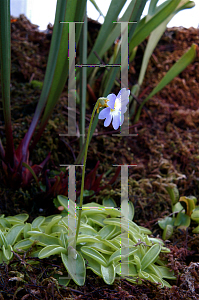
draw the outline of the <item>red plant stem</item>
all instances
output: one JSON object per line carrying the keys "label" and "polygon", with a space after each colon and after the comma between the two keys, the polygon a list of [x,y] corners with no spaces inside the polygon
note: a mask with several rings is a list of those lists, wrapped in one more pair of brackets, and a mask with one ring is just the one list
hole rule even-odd
{"label": "red plant stem", "polygon": [[29,148],[30,152],[34,149],[40,138],[48,122],[49,117],[45,122],[39,129],[35,136],[35,137]]}
{"label": "red plant stem", "polygon": [[[33,119],[29,128],[23,139],[20,143],[16,151],[17,154],[20,159],[22,159],[22,161],[25,161],[27,156],[29,146],[31,139],[33,135],[38,122],[40,117],[43,110],[43,109],[39,111],[38,105],[37,107],[33,118]],[[43,131],[43,129],[40,135],[40,137]]]}

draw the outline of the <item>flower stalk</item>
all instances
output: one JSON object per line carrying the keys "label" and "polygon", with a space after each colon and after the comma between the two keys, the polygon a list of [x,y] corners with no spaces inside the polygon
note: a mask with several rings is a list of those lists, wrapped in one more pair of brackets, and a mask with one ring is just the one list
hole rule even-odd
{"label": "flower stalk", "polygon": [[[103,111],[104,110],[106,110],[105,117],[110,121],[108,125],[103,124],[106,126],[110,125],[111,120],[113,115],[113,125],[114,129],[117,129],[120,126],[122,125],[122,121],[125,117],[123,116],[126,111],[126,105],[128,104],[129,100],[129,95],[130,91],[124,88],[118,93],[117,98],[115,94],[110,94],[105,98],[99,98],[96,103],[92,113],[88,131],[86,142],[84,157],[83,165],[82,178],[81,187],[80,200],[79,211],[77,227],[76,232],[76,239],[77,241],[80,226],[82,210],[83,202],[84,183],[85,179],[85,174],[87,155],[90,139],[91,129],[96,109],[98,114],[99,113],[98,119],[103,119],[99,116]],[[100,114],[99,112],[99,108],[103,108],[101,107],[105,107],[104,109],[100,111]],[[115,124],[118,124],[118,127],[116,128],[115,128]]]}
{"label": "flower stalk", "polygon": [[80,227],[81,215],[82,214],[83,198],[84,186],[85,174],[86,164],[87,156],[89,141],[91,130],[92,125],[95,112],[98,108],[100,102],[100,98],[99,98],[96,103],[92,113],[90,122],[87,136],[86,143],[85,151],[84,156],[83,166],[82,177],[81,187],[80,200],[79,211],[77,227],[76,232],[76,242],[77,240],[77,239]]}

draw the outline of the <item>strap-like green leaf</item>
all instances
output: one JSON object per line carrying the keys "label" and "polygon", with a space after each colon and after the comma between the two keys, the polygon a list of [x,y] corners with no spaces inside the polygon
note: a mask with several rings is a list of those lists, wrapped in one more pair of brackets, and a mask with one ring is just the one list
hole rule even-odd
{"label": "strap-like green leaf", "polygon": [[93,227],[87,224],[81,224],[79,234],[86,234],[92,236],[96,236],[96,235],[100,234],[100,233],[96,231]]}
{"label": "strap-like green leaf", "polygon": [[166,227],[163,232],[162,238],[164,239],[162,240],[167,240],[172,236],[173,232],[173,225],[168,225],[170,224],[166,225]]}
{"label": "strap-like green leaf", "polygon": [[62,218],[62,216],[58,215],[54,217],[48,224],[45,229],[45,233],[48,234],[50,234],[52,230],[52,227],[59,222]]}
{"label": "strap-like green leaf", "polygon": [[100,226],[104,226],[104,223],[103,222],[106,217],[105,215],[98,213],[100,214],[90,215],[88,219],[88,220],[95,224],[99,225]]}
{"label": "strap-like green leaf", "polygon": [[161,251],[161,246],[157,244],[155,245],[154,245],[148,250],[144,256],[141,261],[141,269],[143,270],[148,267],[151,263],[155,262],[155,260],[156,260],[158,256]]}
{"label": "strap-like green leaf", "polygon": [[0,247],[2,247],[4,245],[6,248],[8,245],[8,243],[6,238],[3,232],[0,230]]}
{"label": "strap-like green leaf", "polygon": [[75,282],[77,284],[81,286],[84,285],[85,280],[86,276],[86,270],[84,258],[82,257],[81,253],[77,252],[77,256],[76,259],[72,258],[68,259],[70,258],[66,255],[62,253],[61,252],[61,257],[65,267],[72,278]]}
{"label": "strap-like green leaf", "polygon": [[121,253],[121,249],[119,249],[112,254],[109,259],[109,263],[111,263],[113,261],[120,261],[122,257],[123,258],[124,258],[136,253],[137,251],[136,247],[132,248],[124,248],[123,246],[122,251]]}
{"label": "strap-like green leaf", "polygon": [[127,200],[129,199],[126,199],[122,201],[121,206],[121,212],[126,218],[127,219],[132,220],[134,216],[134,207],[132,202],[130,201]]}
{"label": "strap-like green leaf", "polygon": [[173,270],[169,270],[167,267],[163,266],[156,266],[161,273],[163,279],[164,278],[174,280],[177,278],[174,276],[174,272]]}
{"label": "strap-like green leaf", "polygon": [[105,283],[109,284],[109,285],[113,283],[115,279],[115,268],[113,264],[111,264],[107,267],[103,267],[105,266],[101,265],[101,273],[103,278],[105,282]]}
{"label": "strap-like green leaf", "polygon": [[95,0],[90,0],[90,1],[94,6],[95,8],[99,13],[103,18],[104,16],[102,12],[97,4]]}
{"label": "strap-like green leaf", "polygon": [[108,207],[117,207],[117,205],[114,199],[108,196],[109,197],[103,198],[102,202],[103,206]]}
{"label": "strap-like green leaf", "polygon": [[2,248],[3,254],[6,259],[7,261],[8,259],[8,261],[12,259],[13,255],[12,249],[13,250],[11,245],[8,245],[6,248],[3,244]]}
{"label": "strap-like green leaf", "polygon": [[13,216],[9,216],[5,218],[10,224],[14,225],[19,224],[23,224],[29,217],[29,215],[24,213],[25,214],[20,214]]}
{"label": "strap-like green leaf", "polygon": [[14,225],[13,227],[9,229],[8,233],[6,235],[6,239],[8,243],[8,245],[13,245],[16,241],[21,233],[25,225]]}
{"label": "strap-like green leaf", "polygon": [[69,214],[71,216],[75,216],[76,212],[76,206],[75,202],[67,197],[66,197],[62,195],[58,195],[57,198],[59,202]]}
{"label": "strap-like green leaf", "polygon": [[9,220],[4,219],[6,218],[0,217],[0,225],[5,228],[10,228],[11,226],[11,224],[7,221]]}
{"label": "strap-like green leaf", "polygon": [[111,239],[114,234],[116,227],[117,226],[111,225],[106,225],[108,226],[104,226],[98,233],[103,239]]}
{"label": "strap-like green leaf", "polygon": [[26,251],[27,250],[32,246],[33,242],[33,240],[32,242],[29,238],[25,238],[27,239],[24,239],[15,244],[13,248],[14,248],[14,251],[17,251],[17,249],[21,249]]}
{"label": "strap-like green leaf", "polygon": [[126,263],[119,263],[116,267],[115,272],[120,275],[124,277],[125,276],[130,276],[137,277],[138,274],[136,269],[135,264],[134,264],[130,262]]}
{"label": "strap-like green leaf", "polygon": [[137,30],[136,31],[129,45],[129,52],[130,52],[144,40],[154,29],[166,19],[169,15],[173,13],[173,12],[176,8],[181,0],[177,0],[175,1],[170,1],[163,9],[159,11],[147,22],[146,22]]}
{"label": "strap-like green leaf", "polygon": [[175,63],[162,79],[159,83],[153,90],[149,95],[142,103],[139,108],[135,118],[134,120],[135,124],[139,119],[142,108],[147,101],[157,93],[161,90],[171,81],[178,75],[195,59],[197,46],[195,45],[197,44],[193,44],[189,50]]}
{"label": "strap-like green leaf", "polygon": [[113,249],[108,246],[104,243],[104,241],[99,242],[101,243],[90,243],[86,245],[89,247],[91,247],[96,250],[100,252],[105,254],[112,255],[113,251]]}
{"label": "strap-like green leaf", "polygon": [[95,237],[87,235],[80,235],[82,234],[78,235],[77,242],[76,242],[77,244],[90,242],[90,243],[94,242],[92,243],[99,243],[102,241],[98,239],[97,236]]}
{"label": "strap-like green leaf", "polygon": [[43,233],[38,233],[40,234],[35,234],[30,237],[30,240],[33,241],[37,241],[37,244],[42,246],[53,245],[58,245],[60,244],[60,240],[56,237],[54,237],[51,235],[50,235]]}
{"label": "strap-like green leaf", "polygon": [[40,251],[38,257],[41,259],[48,257],[52,255],[63,253],[67,253],[67,252],[66,248],[64,248],[58,245],[50,245],[48,246],[47,246]]}
{"label": "strap-like green leaf", "polygon": [[182,212],[179,212],[177,215],[176,219],[174,223],[175,226],[177,226],[182,229],[187,229],[185,228],[189,227],[191,219],[190,218],[188,215]]}
{"label": "strap-like green leaf", "polygon": [[40,216],[36,218],[35,218],[32,223],[32,228],[39,228],[40,226],[41,225],[42,225],[45,220],[45,217],[44,216]]}
{"label": "strap-like green leaf", "polygon": [[[153,51],[155,48],[159,40],[166,29],[166,26],[176,13],[185,8],[187,8],[185,4],[184,5],[185,0],[181,0],[176,10],[175,10],[163,21],[161,21],[160,25],[151,33],[145,50],[141,68],[139,76],[138,83],[141,87],[143,81],[146,70],[148,63]],[[151,1],[148,14],[147,17],[147,22],[156,12],[156,11],[160,10],[160,6],[156,9],[156,4],[157,0],[155,2]],[[162,4],[162,9],[166,6],[166,2],[165,1],[163,6]],[[188,5],[189,0],[186,0]],[[172,0],[170,0],[171,3]]]}
{"label": "strap-like green leaf", "polygon": [[94,249],[90,247],[84,246],[81,249],[81,251],[90,257],[95,260],[100,264],[104,265],[106,268],[107,264],[107,260],[106,259],[101,253]]}
{"label": "strap-like green leaf", "polygon": [[0,52],[1,74],[1,80],[2,100],[4,119],[5,124],[6,144],[6,151],[5,153],[1,141],[0,142],[0,146],[1,150],[0,152],[2,159],[6,159],[9,163],[11,167],[13,167],[14,159],[14,146],[12,130],[11,119],[10,93],[10,81],[11,59],[11,48],[10,43],[11,43],[10,10],[10,0],[6,0],[4,1],[0,1]]}

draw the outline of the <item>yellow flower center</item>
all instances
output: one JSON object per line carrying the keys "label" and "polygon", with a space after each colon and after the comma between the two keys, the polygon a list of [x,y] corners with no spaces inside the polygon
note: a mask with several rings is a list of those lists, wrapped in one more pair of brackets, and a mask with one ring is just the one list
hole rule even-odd
{"label": "yellow flower center", "polygon": [[110,100],[106,99],[104,101],[103,99],[103,104],[99,102],[97,109],[97,113],[99,113],[99,108],[102,107],[108,107],[107,102]]}

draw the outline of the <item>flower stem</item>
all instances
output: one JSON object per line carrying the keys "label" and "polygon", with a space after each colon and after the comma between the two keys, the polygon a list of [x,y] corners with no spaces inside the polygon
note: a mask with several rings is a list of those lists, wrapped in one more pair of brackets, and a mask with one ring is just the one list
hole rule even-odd
{"label": "flower stem", "polygon": [[87,137],[86,142],[86,146],[85,150],[83,166],[82,177],[81,187],[80,200],[79,210],[78,221],[76,232],[76,241],[78,236],[79,231],[81,218],[83,202],[84,183],[85,177],[85,172],[86,164],[87,154],[88,150],[89,140],[91,129],[92,124],[96,109],[97,109],[99,104],[100,98],[97,101],[93,110],[90,122]]}

